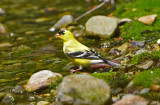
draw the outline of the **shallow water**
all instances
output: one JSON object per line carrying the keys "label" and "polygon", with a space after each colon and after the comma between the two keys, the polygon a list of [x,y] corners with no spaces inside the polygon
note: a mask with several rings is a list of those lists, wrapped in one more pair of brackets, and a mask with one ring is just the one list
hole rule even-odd
{"label": "shallow water", "polygon": [[[61,73],[65,75],[69,73],[69,68],[64,66],[70,62],[65,56],[62,51],[62,41],[54,38],[55,33],[59,30],[55,32],[49,32],[49,28],[55,24],[57,20],[63,16],[68,14],[72,15],[76,18],[91,8],[102,2],[95,0],[80,0],[76,1],[72,0],[18,0],[0,0],[0,6],[5,12],[5,14],[0,14],[0,23],[2,23],[5,28],[6,32],[0,34],[0,87],[0,92],[7,92],[14,88],[17,85],[24,85],[32,74],[38,71],[46,69]],[[97,10],[78,21],[80,24],[84,25],[88,18],[94,15],[106,15],[115,9],[115,7],[110,5],[106,5],[101,8]],[[96,41],[91,39],[84,43],[90,43],[94,44]],[[4,45],[4,43],[8,43],[10,45]]]}

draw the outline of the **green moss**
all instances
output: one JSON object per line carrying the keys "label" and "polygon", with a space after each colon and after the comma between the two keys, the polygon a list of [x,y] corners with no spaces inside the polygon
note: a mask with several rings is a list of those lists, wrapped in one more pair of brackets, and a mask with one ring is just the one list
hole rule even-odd
{"label": "green moss", "polygon": [[114,88],[121,87],[123,88],[124,87],[129,83],[130,79],[129,80],[129,75],[125,74],[123,73],[125,72],[114,72],[110,71],[112,72],[100,73],[93,73],[92,76],[96,77],[103,80],[109,84],[110,86],[110,87]]}
{"label": "green moss", "polygon": [[133,65],[140,63],[138,62],[142,62],[147,59],[151,59],[155,61],[158,61],[156,60],[160,59],[160,51],[155,51],[151,53],[148,52],[142,53],[136,56],[134,56],[131,62],[131,64],[135,64]]}
{"label": "green moss", "polygon": [[58,87],[59,85],[62,81],[63,78],[59,78],[55,81],[57,82],[54,82],[49,85],[49,89],[56,89],[57,85]]}
{"label": "green moss", "polygon": [[[125,39],[124,40],[132,39],[137,40],[144,40],[144,39],[148,40],[153,38],[153,35],[156,38],[158,38],[160,34],[160,32],[159,32],[156,34],[152,35],[150,34],[144,37],[144,36],[141,32],[145,31],[146,30],[154,31],[159,30],[159,26],[160,22],[159,15],[158,16],[155,22],[151,25],[146,25],[140,22],[138,22],[138,20],[133,19],[136,18],[147,15],[155,14],[160,14],[160,7],[159,9],[160,4],[160,0],[152,0],[152,2],[149,0],[145,0],[145,3],[144,0],[135,0],[132,2],[130,2],[126,4],[121,5],[115,12],[115,16],[117,16],[119,18],[129,18],[133,20],[132,23],[126,23],[122,29],[121,32],[121,37]],[[131,10],[135,8],[136,8],[136,11],[133,11]]]}
{"label": "green moss", "polygon": [[139,86],[148,87],[153,83],[158,84],[160,84],[160,68],[156,68],[154,69],[153,67],[152,69],[145,71],[138,73],[140,74],[135,75],[135,77],[133,81],[133,85],[135,86]]}

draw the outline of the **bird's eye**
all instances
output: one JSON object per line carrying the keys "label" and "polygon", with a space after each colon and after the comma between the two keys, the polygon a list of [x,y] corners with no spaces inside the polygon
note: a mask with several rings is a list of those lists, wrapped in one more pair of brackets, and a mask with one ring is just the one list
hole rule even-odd
{"label": "bird's eye", "polygon": [[60,31],[59,32],[60,35],[64,35],[65,33],[64,34],[65,30],[62,30]]}

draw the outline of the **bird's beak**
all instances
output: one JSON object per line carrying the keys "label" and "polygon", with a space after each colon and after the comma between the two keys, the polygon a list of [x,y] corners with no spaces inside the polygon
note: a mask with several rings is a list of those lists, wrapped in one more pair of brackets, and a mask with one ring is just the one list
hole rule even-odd
{"label": "bird's beak", "polygon": [[57,33],[55,36],[56,38],[60,38],[61,36],[61,35]]}

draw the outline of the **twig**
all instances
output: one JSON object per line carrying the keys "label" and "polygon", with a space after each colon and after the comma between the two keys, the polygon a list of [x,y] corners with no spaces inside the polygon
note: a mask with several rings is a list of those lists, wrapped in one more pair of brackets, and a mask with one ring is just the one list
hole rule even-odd
{"label": "twig", "polygon": [[74,21],[77,21],[88,14],[94,11],[102,6],[107,2],[105,1],[103,2],[94,8],[88,11],[75,19]]}

